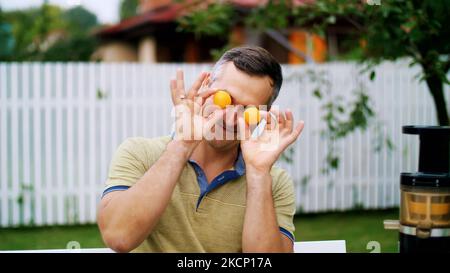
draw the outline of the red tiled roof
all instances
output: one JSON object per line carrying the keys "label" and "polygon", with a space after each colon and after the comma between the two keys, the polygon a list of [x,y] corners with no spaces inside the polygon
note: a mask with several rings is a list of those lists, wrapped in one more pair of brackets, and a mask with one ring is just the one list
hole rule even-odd
{"label": "red tiled roof", "polygon": [[[100,29],[96,34],[98,36],[107,36],[125,32],[132,29],[143,25],[150,24],[166,23],[173,22],[182,11],[183,9],[183,5],[174,3],[169,5],[153,10],[147,12],[130,18],[122,21],[120,23]],[[253,8],[258,6],[267,4],[268,0],[231,0],[230,2],[236,6],[240,6],[246,8]],[[294,5],[300,5],[314,2],[316,0],[292,0]]]}
{"label": "red tiled roof", "polygon": [[179,5],[174,4],[157,9],[126,19],[117,24],[103,28],[97,34],[98,36],[102,36],[121,32],[125,32],[136,27],[147,24],[152,23],[165,23],[174,21],[178,14],[180,9]]}

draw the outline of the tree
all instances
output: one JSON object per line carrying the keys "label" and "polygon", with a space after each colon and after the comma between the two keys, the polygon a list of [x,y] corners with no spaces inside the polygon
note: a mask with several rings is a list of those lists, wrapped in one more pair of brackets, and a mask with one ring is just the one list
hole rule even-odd
{"label": "tree", "polygon": [[83,6],[78,6],[67,10],[63,10],[58,6],[51,5],[45,2],[41,7],[12,11],[3,13],[3,19],[8,25],[12,26],[12,31],[14,44],[12,53],[5,57],[0,56],[1,60],[6,61],[88,61],[95,49],[96,41],[90,31],[99,24],[96,15],[87,10]]}
{"label": "tree", "polygon": [[91,36],[87,35],[73,35],[68,38],[59,41],[53,45],[47,50],[41,54],[40,58],[44,61],[66,61],[64,62],[73,61],[89,61],[92,55],[96,48],[97,43],[95,38]]}
{"label": "tree", "polygon": [[90,32],[94,27],[98,26],[98,21],[97,16],[82,6],[77,6],[63,12],[62,17],[64,22],[66,31],[68,31],[67,37],[58,41],[41,54],[40,58],[45,61],[89,61],[91,56],[96,48],[97,42]]}
{"label": "tree", "polygon": [[90,30],[98,25],[98,21],[97,16],[88,10],[83,7],[84,6],[79,5],[79,6],[74,7],[63,12],[62,17],[66,23],[71,33],[86,33]]}
{"label": "tree", "polygon": [[[223,1],[216,3],[205,9],[198,10],[184,17],[180,21],[201,36],[207,26],[211,24],[216,20],[222,22],[243,23],[248,26],[262,30],[275,29],[282,29],[292,26],[309,28],[313,31],[323,35],[326,31],[328,26],[344,22],[350,25],[355,33],[363,40],[365,45],[360,60],[371,66],[376,64],[383,60],[395,60],[406,57],[411,60],[411,65],[418,64],[422,69],[420,79],[426,82],[435,105],[439,125],[450,125],[447,105],[444,94],[444,85],[450,84],[447,75],[450,69],[450,0],[434,0],[430,1],[416,0],[373,0],[369,1],[357,0],[318,0],[306,2],[310,4],[293,5],[293,1],[270,1],[267,5],[252,9],[246,16],[223,18],[224,14],[220,16],[203,16],[207,14],[212,14],[209,9],[217,9],[217,5],[228,5]],[[188,20],[189,24],[184,21]]]}
{"label": "tree", "polygon": [[138,0],[122,0],[120,6],[120,19],[123,20],[134,16],[137,14],[137,10],[139,2]]}
{"label": "tree", "polygon": [[21,10],[17,10],[3,13],[4,22],[12,26],[12,30],[14,42],[13,52],[10,57],[3,60],[16,61],[35,60],[35,57],[41,53],[40,49],[41,45],[45,40],[50,31],[64,28],[64,23],[61,19],[61,9],[58,7],[44,3],[41,7]]}

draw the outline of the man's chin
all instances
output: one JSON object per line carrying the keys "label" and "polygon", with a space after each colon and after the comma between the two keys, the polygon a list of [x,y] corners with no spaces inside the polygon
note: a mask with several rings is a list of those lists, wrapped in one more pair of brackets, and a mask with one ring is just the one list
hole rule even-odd
{"label": "man's chin", "polygon": [[207,141],[208,145],[209,145],[215,149],[222,150],[227,150],[235,147],[240,144],[238,140],[218,140],[212,139],[214,140],[209,140]]}

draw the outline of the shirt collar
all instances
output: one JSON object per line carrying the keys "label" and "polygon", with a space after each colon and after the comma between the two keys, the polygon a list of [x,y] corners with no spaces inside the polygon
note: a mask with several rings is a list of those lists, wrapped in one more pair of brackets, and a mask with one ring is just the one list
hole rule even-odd
{"label": "shirt collar", "polygon": [[[245,173],[245,163],[240,147],[238,149],[238,155],[234,163],[233,170],[235,170],[239,176],[243,176]],[[200,168],[200,167],[196,161],[191,159],[189,159],[188,162],[193,163],[195,166]]]}
{"label": "shirt collar", "polygon": [[238,173],[241,176],[245,174],[245,164],[242,153],[240,147],[238,151],[238,156],[236,162],[235,160],[234,168]]}

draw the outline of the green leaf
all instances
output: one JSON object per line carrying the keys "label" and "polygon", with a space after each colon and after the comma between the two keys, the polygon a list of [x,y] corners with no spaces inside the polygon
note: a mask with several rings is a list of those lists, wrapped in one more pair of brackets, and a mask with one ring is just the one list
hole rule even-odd
{"label": "green leaf", "polygon": [[330,164],[333,169],[337,169],[339,165],[339,158],[334,158],[330,163]]}
{"label": "green leaf", "polygon": [[372,82],[374,80],[376,76],[376,72],[373,70],[372,70],[369,77]]}
{"label": "green leaf", "polygon": [[319,89],[315,89],[313,92],[313,94],[316,98],[321,99],[322,99],[322,94],[320,90]]}
{"label": "green leaf", "polygon": [[101,89],[97,89],[96,96],[98,100],[99,100],[107,98],[107,95],[105,91],[104,93]]}
{"label": "green leaf", "polygon": [[395,147],[393,143],[390,138],[386,138],[386,145],[389,151],[390,150],[394,150]]}

